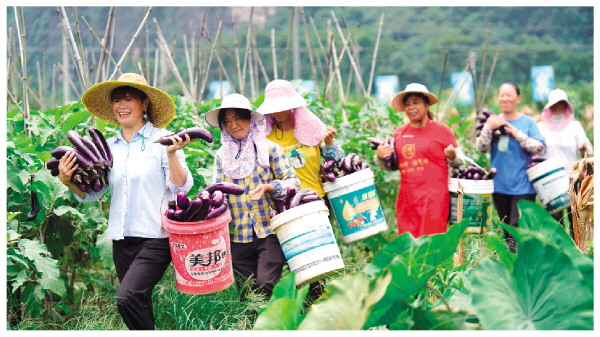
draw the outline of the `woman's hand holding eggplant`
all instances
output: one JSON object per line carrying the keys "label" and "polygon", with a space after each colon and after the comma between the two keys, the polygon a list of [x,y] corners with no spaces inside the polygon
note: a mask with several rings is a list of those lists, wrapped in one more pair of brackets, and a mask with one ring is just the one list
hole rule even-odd
{"label": "woman's hand holding eggplant", "polygon": [[69,186],[71,183],[71,178],[73,174],[78,167],[76,158],[74,152],[69,152],[60,158],[58,168],[60,181],[65,185]]}
{"label": "woman's hand holding eggplant", "polygon": [[510,124],[507,122],[501,117],[497,115],[492,114],[487,118],[486,123],[492,130],[496,130],[497,129],[503,125],[505,125]]}
{"label": "woman's hand holding eggplant", "polygon": [[182,149],[188,145],[190,144],[191,140],[189,135],[185,133],[185,140],[180,137],[176,134],[172,135],[174,136],[169,137],[171,140],[173,144],[166,147],[167,154],[173,154],[178,150]]}
{"label": "woman's hand holding eggplant", "polygon": [[376,155],[379,160],[383,160],[388,157],[391,156],[394,151],[394,147],[390,145],[387,145],[383,143],[377,147],[377,150]]}

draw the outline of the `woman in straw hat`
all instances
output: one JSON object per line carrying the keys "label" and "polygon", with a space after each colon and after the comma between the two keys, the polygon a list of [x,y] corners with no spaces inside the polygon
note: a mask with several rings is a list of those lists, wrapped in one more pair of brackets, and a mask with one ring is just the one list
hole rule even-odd
{"label": "woman in straw hat", "polygon": [[[535,201],[536,192],[526,173],[527,167],[530,163],[532,155],[544,154],[545,148],[545,141],[532,117],[518,112],[517,108],[521,99],[519,87],[515,83],[507,82],[500,86],[497,98],[502,114],[489,116],[476,140],[476,147],[478,151],[483,152],[491,151],[491,167],[496,168],[497,172],[494,178],[494,191],[492,195],[495,207],[502,222],[518,228],[519,212],[517,205],[519,200],[526,200]],[[508,246],[512,252],[516,252],[516,241],[508,232],[504,231]],[[493,131],[503,126],[508,133],[499,137],[493,137]]]}
{"label": "woman in straw hat", "polygon": [[247,98],[239,94],[231,94],[224,97],[220,106],[207,112],[205,118],[209,125],[220,128],[222,145],[216,153],[215,162],[214,182],[231,182],[242,186],[246,192],[241,195],[229,195],[228,203],[232,216],[231,249],[233,269],[245,278],[254,277],[254,287],[270,298],[274,286],[280,279],[286,260],[277,237],[269,228],[270,216],[269,208],[274,208],[274,199],[284,199],[289,188],[298,189],[300,184],[281,147],[265,138],[264,134],[257,122],[262,120],[262,116],[252,108]]}
{"label": "woman in straw hat", "polygon": [[[548,102],[544,108],[541,115],[542,120],[537,125],[546,143],[546,154],[548,158],[553,157],[558,157],[564,166],[566,171],[569,172],[572,163],[578,160],[578,155],[584,157],[593,153],[593,148],[581,124],[574,119],[574,110],[572,105],[568,99],[567,93],[561,89],[554,89],[549,93]],[[560,211],[552,214],[553,217],[564,225],[563,216],[565,212]]]}
{"label": "woman in straw hat", "polygon": [[382,161],[390,156],[395,152],[398,158],[399,169],[401,174],[400,189],[397,201],[396,215],[399,235],[407,231],[415,237],[443,232],[447,231],[447,221],[449,213],[450,196],[448,186],[449,165],[455,167],[462,165],[456,139],[449,127],[432,120],[433,116],[430,110],[430,106],[438,102],[438,98],[427,90],[426,86],[416,83],[412,83],[394,97],[392,104],[395,110],[405,112],[410,123],[397,128],[393,134],[394,145],[381,145],[377,148],[376,161],[381,168],[386,168]]}
{"label": "woman in straw hat", "polygon": [[181,149],[191,142],[188,135],[185,140],[177,136],[172,136],[173,145],[165,146],[152,142],[171,133],[163,128],[171,122],[175,114],[174,102],[166,93],[150,86],[141,75],[125,73],[116,81],[101,82],[91,87],[83,94],[82,101],[92,115],[120,128],[118,134],[106,140],[113,157],[113,166],[108,175],[109,184],[99,192],[82,192],[69,180],[77,167],[73,153],[63,156],[59,163],[60,181],[72,190],[77,200],[86,203],[100,199],[107,189],[111,189],[111,201],[107,232],[109,238],[113,240],[113,259],[120,283],[116,297],[118,310],[128,328],[149,330],[155,328],[152,301],[152,290],[162,277],[171,260],[168,236],[161,223],[161,210],[166,209],[168,201],[179,191],[188,191],[192,185],[192,178]]}
{"label": "woman in straw hat", "polygon": [[[316,115],[306,108],[306,101],[300,94],[295,91],[291,83],[285,80],[278,79],[270,82],[265,88],[264,101],[257,109],[264,117],[264,125],[268,140],[276,143],[282,147],[299,179],[301,184],[301,188],[307,188],[316,191],[321,197],[325,197],[320,170],[322,158],[327,159],[341,160],[344,156],[344,152],[334,137],[337,133],[335,128],[325,125]],[[309,296],[314,299],[322,295],[323,287],[319,281],[310,284]]]}

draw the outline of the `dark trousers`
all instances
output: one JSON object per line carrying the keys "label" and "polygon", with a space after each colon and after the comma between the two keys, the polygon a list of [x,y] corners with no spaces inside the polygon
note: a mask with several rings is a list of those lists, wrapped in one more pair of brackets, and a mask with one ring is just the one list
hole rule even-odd
{"label": "dark trousers", "polygon": [[[524,200],[535,201],[536,194],[515,195],[509,195],[497,193],[493,193],[493,201],[499,217],[501,221],[513,227],[518,227],[518,221],[520,216],[517,204],[519,200]],[[511,252],[516,252],[516,241],[505,229],[504,234],[509,248]]]}
{"label": "dark trousers", "polygon": [[171,260],[168,238],[154,239],[130,237],[126,237],[122,240],[113,240],[113,258],[120,284],[116,297],[118,310],[128,328],[132,330],[155,330],[155,319],[153,314],[152,295],[152,290],[161,279]]}
{"label": "dark trousers", "polygon": [[255,282],[253,288],[258,289],[264,293],[269,298],[276,283],[280,280],[286,260],[276,235],[272,234],[264,238],[259,239],[255,235],[252,242],[246,243],[231,242],[231,248],[233,269],[244,278],[255,277]]}

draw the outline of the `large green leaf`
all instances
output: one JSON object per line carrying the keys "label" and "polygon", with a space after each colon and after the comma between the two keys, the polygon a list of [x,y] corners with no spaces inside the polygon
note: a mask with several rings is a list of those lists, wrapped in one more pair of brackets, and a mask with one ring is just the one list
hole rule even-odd
{"label": "large green leaf", "polygon": [[354,273],[332,281],[328,283],[322,296],[316,303],[312,305],[306,316],[299,326],[300,330],[359,330],[363,328],[369,316],[374,304],[378,302],[383,296],[391,280],[391,276],[389,272],[383,271],[374,280],[362,272]]}
{"label": "large green leaf", "polygon": [[480,262],[477,268],[472,274],[472,304],[484,328],[496,330],[505,329],[532,329],[551,330],[574,329],[593,329],[593,294],[584,286],[583,277],[569,256],[552,245],[533,238],[528,238],[519,242],[517,258],[512,273],[504,265],[487,258]]}
{"label": "large green leaf", "polygon": [[261,311],[253,327],[254,330],[294,330],[298,327],[304,300],[308,291],[308,286],[304,286],[298,291],[295,285],[295,273],[291,272],[283,277],[274,287],[272,295],[267,304]]}
{"label": "large green leaf", "polygon": [[[446,310],[424,310],[416,308],[413,314],[413,318],[414,324],[413,329],[418,330],[460,330],[464,328],[464,323],[467,316],[467,313],[460,311],[455,312]],[[394,329],[394,324],[389,328]]]}
{"label": "large green leaf", "polygon": [[469,221],[465,220],[450,228],[446,233],[424,236],[412,241],[401,236],[383,249],[375,258],[373,263],[364,269],[372,272],[378,270],[387,263],[386,270],[390,270],[392,274],[392,280],[382,300],[376,304],[368,322],[367,327],[382,325],[388,325],[396,319],[387,312],[395,307],[394,305],[423,290],[428,280],[434,275],[439,264],[451,256],[455,251]]}
{"label": "large green leaf", "polygon": [[74,128],[77,125],[84,122],[90,117],[90,113],[86,111],[81,111],[73,113],[72,114],[68,116],[61,126],[61,131],[65,133],[70,130]]}
{"label": "large green leaf", "polygon": [[42,287],[42,288],[47,289],[62,297],[66,294],[66,289],[63,281],[60,279],[59,274],[58,261],[48,257],[50,254],[44,244],[38,241],[26,239],[19,240],[19,247],[23,255],[33,262],[37,271],[42,274],[38,281]]}

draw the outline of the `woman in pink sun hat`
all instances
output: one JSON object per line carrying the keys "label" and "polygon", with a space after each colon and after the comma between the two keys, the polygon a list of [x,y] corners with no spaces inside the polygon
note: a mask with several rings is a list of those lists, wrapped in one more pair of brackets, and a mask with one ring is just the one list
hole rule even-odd
{"label": "woman in pink sun hat", "polygon": [[[322,197],[326,197],[322,186],[321,169],[322,158],[327,159],[341,160],[344,156],[344,152],[334,137],[338,134],[334,128],[326,125],[312,112],[306,108],[306,101],[300,94],[295,91],[291,83],[285,80],[278,79],[270,82],[265,89],[265,97],[263,102],[257,109],[264,117],[265,134],[269,140],[281,146],[286,154],[301,183],[301,188],[308,188],[314,190]],[[318,281],[310,284],[309,298],[316,299],[321,295],[323,287]]]}

